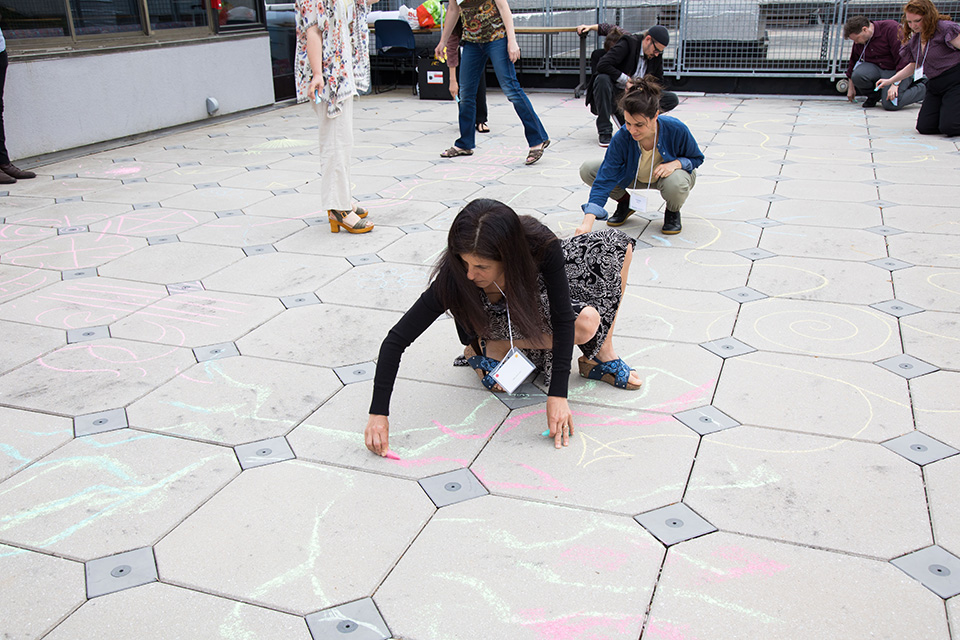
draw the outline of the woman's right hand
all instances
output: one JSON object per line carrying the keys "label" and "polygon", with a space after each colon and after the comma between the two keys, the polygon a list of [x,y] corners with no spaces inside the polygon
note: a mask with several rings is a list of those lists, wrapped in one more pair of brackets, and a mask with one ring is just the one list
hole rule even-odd
{"label": "woman's right hand", "polygon": [[311,100],[317,100],[323,90],[324,84],[322,74],[317,74],[313,75],[309,84],[308,90],[308,94]]}
{"label": "woman's right hand", "polygon": [[389,449],[389,421],[387,416],[383,415],[370,414],[365,432],[365,442],[368,449],[374,453],[384,457]]}
{"label": "woman's right hand", "polygon": [[450,72],[449,91],[452,98],[456,99],[458,95],[459,90],[459,86],[456,77],[456,68],[450,68]]}

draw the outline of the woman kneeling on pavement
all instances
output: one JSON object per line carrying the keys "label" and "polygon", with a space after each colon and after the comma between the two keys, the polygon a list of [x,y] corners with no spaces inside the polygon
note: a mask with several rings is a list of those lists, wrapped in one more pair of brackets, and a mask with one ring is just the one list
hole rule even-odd
{"label": "woman kneeling on pavement", "polygon": [[455,218],[448,234],[448,246],[435,269],[432,283],[387,335],[379,351],[365,442],[372,453],[388,456],[389,404],[403,351],[447,310],[455,318],[468,361],[490,391],[503,391],[490,372],[516,347],[534,366],[542,370],[548,386],[546,412],[548,430],[557,447],[567,446],[573,431],[573,417],[566,398],[574,343],[585,354],[578,361],[581,376],[628,390],[639,389],[642,378],[615,354],[612,331],[623,294],[635,240],[618,230],[610,229],[560,240],[544,225],[530,216],[520,216],[502,202],[480,198],[469,203]]}
{"label": "woman kneeling on pavement", "polygon": [[[595,220],[606,220],[609,226],[620,226],[634,213],[646,205],[642,195],[628,193],[628,189],[657,189],[667,204],[661,233],[676,234],[681,232],[680,211],[696,181],[695,169],[702,164],[704,157],[687,126],[675,117],[660,115],[659,104],[661,89],[652,75],[631,80],[620,102],[626,124],[615,134],[602,161],[587,161],[580,167],[581,179],[591,187],[588,202],[582,206],[584,218],[576,233],[589,233]],[[615,213],[609,217],[604,208],[608,197],[618,201]]]}

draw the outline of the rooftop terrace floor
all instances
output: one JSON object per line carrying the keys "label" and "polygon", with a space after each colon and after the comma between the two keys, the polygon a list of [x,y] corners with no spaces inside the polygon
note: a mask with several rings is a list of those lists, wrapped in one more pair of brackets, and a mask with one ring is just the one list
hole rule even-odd
{"label": "rooftop terrace floor", "polygon": [[419,101],[401,90],[358,100],[353,182],[377,229],[366,235],[331,234],[318,204],[317,121],[309,105],[291,106],[38,168],[39,177],[10,186],[0,207],[0,637],[23,639],[234,639],[581,640],[620,639],[670,640],[859,638],[938,639],[960,638],[960,393],[960,154],[957,140],[915,134],[916,107],[893,113],[826,100],[686,96],[673,114],[689,125],[706,155],[676,237],[660,234],[660,213],[633,216],[621,229],[639,239],[615,336],[619,353],[645,380],[635,392],[572,376],[569,395],[578,428],[568,449],[556,450],[545,429],[542,391],[512,398],[488,393],[469,369],[450,366],[460,348],[452,322],[441,319],[406,353],[391,408],[393,460],[374,456],[362,446],[373,368],[382,337],[425,287],[453,216],[471,198],[497,198],[566,236],[573,233],[588,193],[578,175],[581,162],[601,156],[590,112],[564,92],[530,94],[553,142],[540,163],[526,168],[520,123],[501,94],[490,93],[490,128],[472,158],[439,158],[457,136],[453,103]]}

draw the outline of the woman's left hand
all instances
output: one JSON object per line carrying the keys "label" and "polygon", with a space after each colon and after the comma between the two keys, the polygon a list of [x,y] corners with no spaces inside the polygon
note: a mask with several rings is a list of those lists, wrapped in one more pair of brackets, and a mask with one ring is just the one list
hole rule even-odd
{"label": "woman's left hand", "polygon": [[678,159],[670,162],[657,165],[653,172],[654,177],[658,179],[665,178],[669,176],[678,169],[682,168],[682,165]]}
{"label": "woman's left hand", "polygon": [[570,437],[574,432],[574,427],[572,413],[569,407],[567,399],[562,397],[549,396],[547,400],[547,406],[546,410],[549,432],[550,436],[554,438],[555,442],[555,447],[559,449],[562,446],[568,446]]}
{"label": "woman's left hand", "polygon": [[516,41],[508,41],[507,49],[509,58],[512,63],[515,63],[520,57],[520,49]]}

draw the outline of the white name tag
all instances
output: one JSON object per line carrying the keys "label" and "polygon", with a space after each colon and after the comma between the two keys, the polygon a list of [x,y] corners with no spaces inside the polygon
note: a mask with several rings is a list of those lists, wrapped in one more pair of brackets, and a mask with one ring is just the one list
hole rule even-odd
{"label": "white name tag", "polygon": [[639,213],[647,213],[647,196],[643,194],[640,190],[628,190],[630,197],[630,208]]}
{"label": "white name tag", "polygon": [[490,374],[497,383],[508,393],[513,393],[536,368],[522,352],[515,348],[511,348],[500,363]]}
{"label": "white name tag", "polygon": [[924,76],[923,65],[916,67],[914,72],[913,77],[914,82],[919,82]]}

